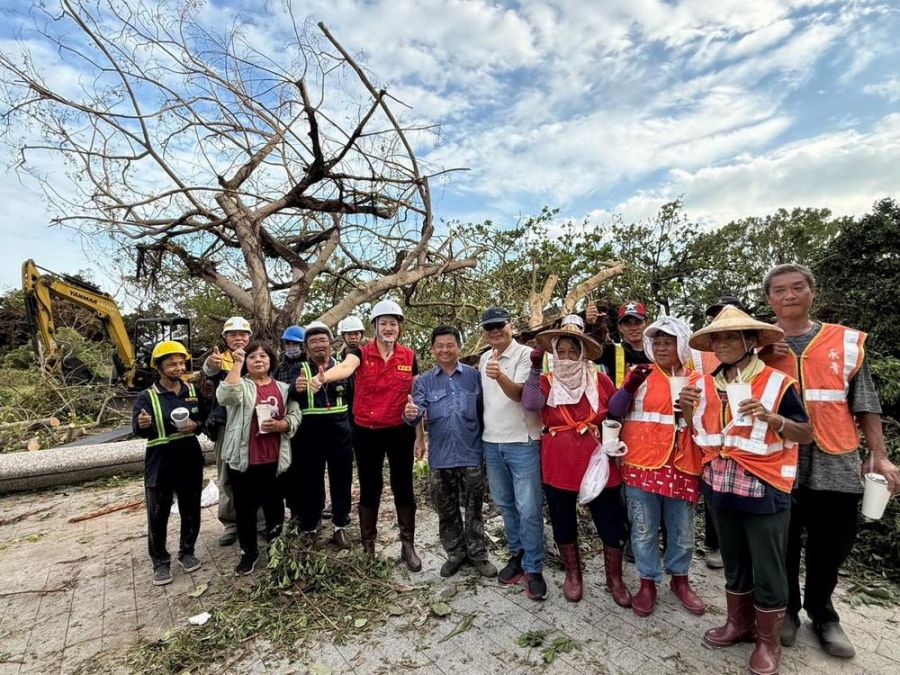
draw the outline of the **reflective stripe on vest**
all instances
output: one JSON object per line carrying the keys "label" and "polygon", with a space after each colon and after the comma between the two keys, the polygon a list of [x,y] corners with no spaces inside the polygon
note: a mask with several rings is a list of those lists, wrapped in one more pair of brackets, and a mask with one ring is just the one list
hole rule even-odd
{"label": "reflective stripe on vest", "polygon": [[614,381],[617,388],[621,387],[624,381],[626,372],[625,355],[624,347],[619,343],[614,343],[615,367],[615,379]]}
{"label": "reflective stripe on vest", "polygon": [[798,358],[793,352],[781,357],[763,353],[763,360],[770,366],[782,371],[799,380],[801,394],[812,425],[816,444],[821,450],[833,454],[842,454],[854,451],[859,447],[860,439],[856,421],[847,402],[850,382],[861,366],[864,358],[866,334],[840,325],[823,323],[819,331]]}
{"label": "reflective stripe on vest", "polygon": [[[699,475],[701,468],[701,450],[696,444],[691,434],[686,431],[686,425],[682,419],[677,419],[674,413],[669,377],[655,365],[650,374],[635,393],[632,410],[625,416],[621,436],[629,449],[623,460],[625,464],[643,469],[658,469],[666,465],[670,458],[674,467],[680,471],[693,475]],[[688,371],[689,381],[695,381],[699,376]],[[684,431],[678,433],[679,428]]]}
{"label": "reflective stripe on vest", "polygon": [[[720,400],[712,376],[704,375],[702,383],[697,385],[701,390],[701,403],[693,417],[695,442],[704,448],[704,464],[718,456],[730,457],[744,469],[782,492],[790,493],[797,470],[797,443],[782,439],[768,424],[756,419],[751,426],[737,426],[732,420],[723,428],[726,405]],[[786,390],[794,384],[793,380],[783,373],[767,366],[751,383],[752,397],[760,401],[768,410],[777,410]]]}
{"label": "reflective stripe on vest", "polygon": [[[318,415],[347,413],[348,407],[340,394],[336,399],[335,405],[328,407],[317,407],[315,403],[315,396],[311,387],[307,386],[307,399],[308,407],[302,411],[304,415]],[[312,379],[312,373],[309,362],[304,361],[302,365],[307,382]]]}
{"label": "reflective stripe on vest", "polygon": [[[157,437],[147,441],[146,447],[152,447],[164,444],[177,439],[186,438],[194,436],[194,432],[177,432],[167,436],[165,429],[165,425],[160,398],[154,387],[150,387],[147,391],[153,413],[153,417],[157,432]],[[195,390],[193,384],[188,384],[188,392],[190,397],[196,397]]]}
{"label": "reflective stripe on vest", "polygon": [[713,387],[712,397],[708,392],[710,380],[706,377],[701,377],[695,384],[700,390],[700,401],[694,411],[692,418],[695,442],[700,446],[718,450],[722,443],[722,434],[708,431],[715,426],[706,422],[707,410],[718,417],[719,413],[718,406],[708,407],[713,395],[718,402],[718,396]]}

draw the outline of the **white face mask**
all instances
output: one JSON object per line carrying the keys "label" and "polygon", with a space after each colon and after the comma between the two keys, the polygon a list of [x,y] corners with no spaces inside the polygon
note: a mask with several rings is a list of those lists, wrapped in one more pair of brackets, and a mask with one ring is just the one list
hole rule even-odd
{"label": "white face mask", "polygon": [[300,356],[302,352],[302,348],[299,346],[290,346],[285,348],[284,353],[287,358],[296,358]]}

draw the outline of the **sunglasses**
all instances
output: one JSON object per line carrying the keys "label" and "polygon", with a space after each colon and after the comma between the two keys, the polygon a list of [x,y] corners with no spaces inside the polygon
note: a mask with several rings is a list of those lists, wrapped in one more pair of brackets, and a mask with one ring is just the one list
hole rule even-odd
{"label": "sunglasses", "polygon": [[484,331],[489,332],[496,330],[501,330],[507,325],[507,321],[502,321],[498,322],[494,322],[485,324],[482,326]]}

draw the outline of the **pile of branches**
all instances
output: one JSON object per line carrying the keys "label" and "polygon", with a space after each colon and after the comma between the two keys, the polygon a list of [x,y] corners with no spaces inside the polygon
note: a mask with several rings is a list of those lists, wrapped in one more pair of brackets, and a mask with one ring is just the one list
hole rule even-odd
{"label": "pile of branches", "polygon": [[283,535],[270,544],[266,574],[250,587],[233,586],[216,598],[219,607],[210,611],[212,618],[205,625],[176,630],[155,642],[139,645],[129,653],[124,664],[129,671],[151,673],[211,670],[216,662],[222,672],[242,658],[255,639],[265,640],[282,655],[297,656],[315,640],[328,639],[339,644],[350,637],[359,635],[384,622],[388,616],[406,613],[424,586],[404,586],[392,580],[394,565],[379,558],[366,556],[358,549],[352,551],[310,547],[292,526],[288,526]]}
{"label": "pile of branches", "polygon": [[12,452],[52,447],[69,442],[97,428],[127,423],[131,409],[121,411],[119,397],[124,392],[107,384],[72,384],[36,368],[20,371],[2,370],[4,382],[0,389],[0,452]]}

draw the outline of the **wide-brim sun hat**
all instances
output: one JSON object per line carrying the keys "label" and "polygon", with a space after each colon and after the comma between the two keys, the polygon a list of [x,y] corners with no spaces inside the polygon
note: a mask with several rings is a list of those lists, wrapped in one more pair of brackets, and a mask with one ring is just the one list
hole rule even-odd
{"label": "wide-brim sun hat", "polygon": [[593,361],[601,355],[603,348],[598,342],[591,337],[582,333],[576,325],[572,324],[567,324],[558,329],[553,329],[544,331],[538,334],[535,338],[536,343],[546,351],[552,353],[553,349],[553,339],[562,337],[571,338],[581,341],[583,347],[583,358]]}
{"label": "wide-brim sun hat", "polygon": [[711,323],[695,332],[691,337],[689,343],[691,347],[700,351],[714,352],[711,342],[711,334],[731,331],[756,331],[758,335],[757,347],[763,347],[780,341],[784,334],[782,330],[776,326],[759,321],[732,305],[727,305],[716,316]]}

